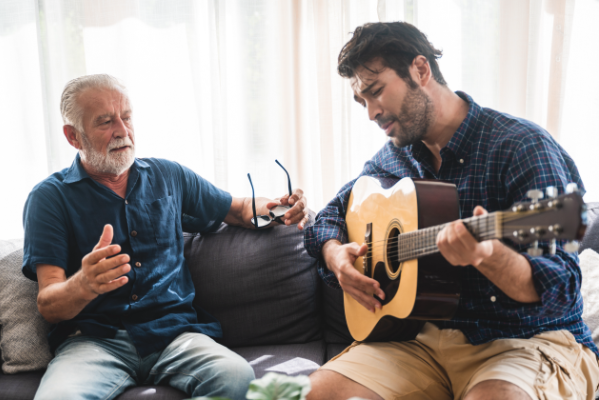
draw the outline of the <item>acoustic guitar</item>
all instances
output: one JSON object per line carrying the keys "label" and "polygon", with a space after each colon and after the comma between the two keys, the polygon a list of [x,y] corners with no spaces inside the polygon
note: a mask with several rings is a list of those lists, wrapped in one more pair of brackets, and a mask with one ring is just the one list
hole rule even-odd
{"label": "acoustic guitar", "polygon": [[[349,199],[346,220],[350,242],[365,243],[369,246],[365,256],[357,258],[354,267],[360,272],[378,281],[385,294],[384,301],[377,297],[383,306],[373,314],[344,292],[344,300],[346,320],[352,337],[358,341],[409,340],[415,338],[425,321],[451,319],[457,308],[461,291],[458,268],[448,263],[440,253],[436,245],[437,234],[450,222],[460,219],[460,210],[457,189],[453,184],[444,181],[404,178],[399,181],[362,176],[356,181]],[[533,255],[542,255],[543,251],[538,246],[538,240],[550,240],[550,252],[555,253],[555,240],[581,240],[586,228],[586,207],[574,184],[569,184],[568,194],[557,196],[555,188],[547,188],[548,198],[542,201],[543,191],[529,191],[532,202],[515,204],[509,210],[463,219],[465,226],[478,241],[507,238],[518,244],[534,244],[528,251]],[[577,251],[576,241],[565,246],[566,251]]]}

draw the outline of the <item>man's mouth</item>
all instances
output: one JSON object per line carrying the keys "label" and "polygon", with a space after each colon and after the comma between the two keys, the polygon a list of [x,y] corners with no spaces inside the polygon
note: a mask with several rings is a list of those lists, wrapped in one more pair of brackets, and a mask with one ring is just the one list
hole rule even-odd
{"label": "man's mouth", "polygon": [[391,121],[381,126],[381,130],[382,128],[384,130],[386,135],[387,135],[388,137],[392,130],[392,126],[394,122],[395,121]]}
{"label": "man's mouth", "polygon": [[124,146],[120,147],[114,148],[109,151],[113,152],[120,152],[125,151],[131,147],[129,146]]}

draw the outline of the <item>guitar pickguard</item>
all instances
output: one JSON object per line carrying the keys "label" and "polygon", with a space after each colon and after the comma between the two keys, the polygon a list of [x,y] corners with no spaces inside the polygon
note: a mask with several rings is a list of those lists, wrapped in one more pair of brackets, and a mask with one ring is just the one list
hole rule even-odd
{"label": "guitar pickguard", "polygon": [[373,296],[384,305],[385,305],[392,301],[398,291],[401,274],[401,271],[396,279],[390,279],[387,273],[384,262],[378,262],[374,268],[373,279],[379,282],[381,288],[385,294],[385,299],[381,300],[377,295]]}

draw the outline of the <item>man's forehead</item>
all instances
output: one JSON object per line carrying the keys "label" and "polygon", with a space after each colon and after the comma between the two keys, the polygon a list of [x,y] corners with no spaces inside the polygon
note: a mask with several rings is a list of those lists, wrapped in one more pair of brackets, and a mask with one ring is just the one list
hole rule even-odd
{"label": "man's forehead", "polygon": [[357,68],[356,73],[354,77],[350,78],[350,83],[351,87],[356,94],[360,94],[362,90],[370,85],[375,82],[378,78],[379,74],[385,70],[386,68],[380,60],[374,60],[365,64],[365,66],[361,66]]}
{"label": "man's forehead", "polygon": [[108,108],[121,109],[129,108],[129,100],[127,96],[118,90],[103,88],[89,88],[81,94],[79,99],[83,103],[84,107],[101,108]]}

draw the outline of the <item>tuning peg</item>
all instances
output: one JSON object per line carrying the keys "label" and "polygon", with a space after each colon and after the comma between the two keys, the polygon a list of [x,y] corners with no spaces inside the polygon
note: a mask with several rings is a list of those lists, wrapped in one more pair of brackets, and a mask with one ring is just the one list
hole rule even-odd
{"label": "tuning peg", "polygon": [[527,191],[526,196],[531,199],[531,200],[533,204],[538,202],[538,200],[543,198],[544,196],[542,191],[540,190],[535,189]]}
{"label": "tuning peg", "polygon": [[568,194],[579,191],[578,190],[578,187],[576,183],[568,183],[565,190],[567,194]]}
{"label": "tuning peg", "polygon": [[536,247],[532,247],[528,249],[527,248],[527,253],[531,256],[542,256],[543,254],[543,250],[540,248]]}
{"label": "tuning peg", "polygon": [[570,241],[568,242],[564,245],[564,249],[565,251],[570,253],[577,252],[579,248],[579,242],[575,240],[574,241]]}
{"label": "tuning peg", "polygon": [[[553,186],[548,186],[545,191],[547,198],[556,198],[558,194],[558,192],[557,188]],[[550,243],[549,244],[549,254],[551,255],[555,255],[556,253],[556,239],[551,239]]]}
{"label": "tuning peg", "polygon": [[547,198],[554,198],[558,196],[558,192],[557,188],[553,186],[550,186],[546,188],[545,193]]}

